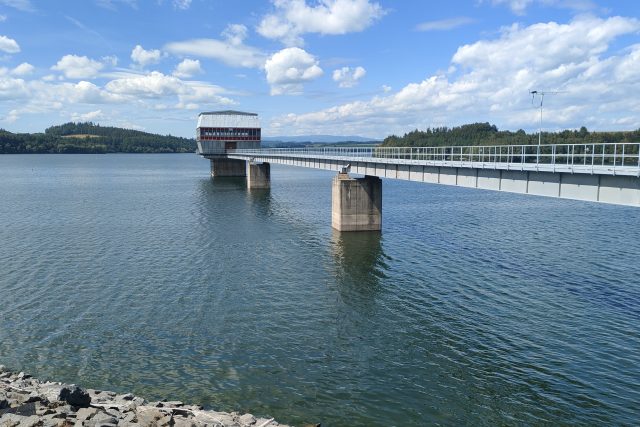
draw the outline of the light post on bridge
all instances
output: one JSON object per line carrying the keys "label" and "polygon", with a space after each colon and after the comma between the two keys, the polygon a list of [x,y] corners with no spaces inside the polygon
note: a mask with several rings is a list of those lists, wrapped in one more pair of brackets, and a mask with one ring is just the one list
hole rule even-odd
{"label": "light post on bridge", "polygon": [[539,126],[538,139],[537,154],[536,163],[540,162],[541,137],[542,125],[542,116],[544,96],[547,95],[557,94],[561,92],[559,91],[547,92],[534,90],[529,92],[532,96],[532,105],[536,96],[540,96],[540,113]]}

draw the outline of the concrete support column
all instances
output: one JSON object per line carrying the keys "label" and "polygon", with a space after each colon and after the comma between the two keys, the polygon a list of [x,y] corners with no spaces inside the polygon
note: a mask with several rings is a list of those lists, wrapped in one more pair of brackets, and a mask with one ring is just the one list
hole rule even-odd
{"label": "concrete support column", "polygon": [[239,160],[231,159],[222,158],[218,159],[210,159],[211,167],[211,177],[242,177],[246,176],[246,168],[244,160]]}
{"label": "concrete support column", "polygon": [[250,161],[246,163],[247,188],[252,189],[266,189],[270,188],[270,163],[265,163],[257,164]]}
{"label": "concrete support column", "polygon": [[382,219],[382,182],[380,178],[372,176],[366,176],[362,178],[352,178],[346,173],[340,173],[333,179],[332,194],[332,227],[339,231],[381,231]]}

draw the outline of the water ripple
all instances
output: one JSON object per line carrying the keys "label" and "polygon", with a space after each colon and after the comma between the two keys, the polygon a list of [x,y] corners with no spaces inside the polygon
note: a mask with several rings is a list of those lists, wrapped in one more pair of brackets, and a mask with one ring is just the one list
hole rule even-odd
{"label": "water ripple", "polygon": [[153,398],[171,397],[225,410],[247,411],[290,423],[321,422],[325,425],[358,425],[635,424],[640,417],[640,332],[637,327],[640,310],[640,265],[636,262],[640,244],[638,209],[385,180],[384,233],[337,234],[330,229],[331,172],[273,166],[271,191],[247,191],[243,179],[211,180],[207,162],[192,155],[108,155],[104,156],[0,156],[0,271],[0,362],[45,377],[98,388],[131,391]]}

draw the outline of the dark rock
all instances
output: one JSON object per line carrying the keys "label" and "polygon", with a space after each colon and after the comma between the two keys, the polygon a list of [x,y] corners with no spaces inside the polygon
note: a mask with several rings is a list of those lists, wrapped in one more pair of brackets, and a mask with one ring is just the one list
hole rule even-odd
{"label": "dark rock", "polygon": [[90,395],[83,389],[77,386],[71,386],[69,387],[63,387],[60,391],[60,395],[59,399],[65,401],[73,406],[86,408],[90,406],[91,399]]}
{"label": "dark rock", "polygon": [[6,399],[2,398],[1,400],[0,398],[0,410],[2,409],[9,408],[9,401]]}
{"label": "dark rock", "polygon": [[7,408],[0,410],[0,416],[7,414],[14,414],[29,417],[27,416],[32,416],[36,414],[36,404],[32,402],[15,407],[11,408]]}

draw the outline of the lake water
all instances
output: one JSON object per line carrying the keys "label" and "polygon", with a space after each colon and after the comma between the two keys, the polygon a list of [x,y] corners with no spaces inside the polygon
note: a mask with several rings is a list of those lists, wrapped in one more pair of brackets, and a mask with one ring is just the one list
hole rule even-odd
{"label": "lake water", "polygon": [[272,165],[272,190],[247,192],[243,179],[210,179],[208,162],[194,155],[0,155],[0,363],[42,378],[141,395],[149,399],[181,400],[219,410],[249,412],[293,424],[321,422],[323,426],[375,426],[561,424],[639,424],[640,415],[640,209],[391,180],[384,180],[383,233],[336,233],[330,228],[331,172]]}

